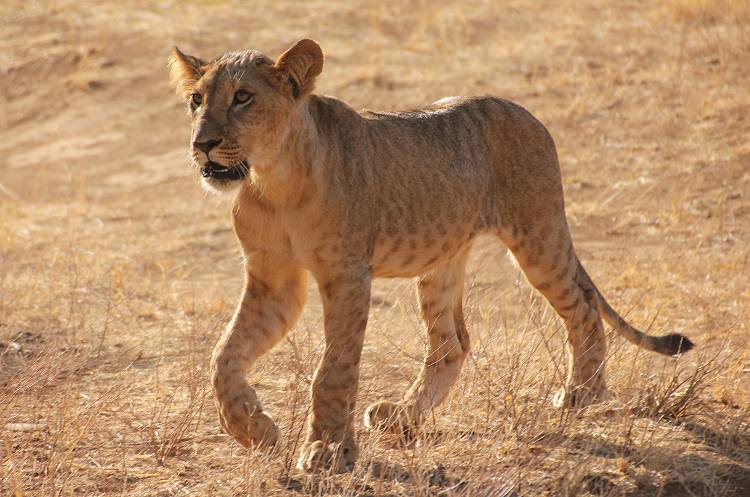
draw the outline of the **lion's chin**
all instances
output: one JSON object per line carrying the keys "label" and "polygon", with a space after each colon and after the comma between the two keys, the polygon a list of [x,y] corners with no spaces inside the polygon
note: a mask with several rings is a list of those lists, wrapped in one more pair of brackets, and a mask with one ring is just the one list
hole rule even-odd
{"label": "lion's chin", "polygon": [[209,194],[219,195],[232,193],[238,190],[242,184],[242,180],[226,180],[207,177],[203,177],[201,180],[202,189]]}

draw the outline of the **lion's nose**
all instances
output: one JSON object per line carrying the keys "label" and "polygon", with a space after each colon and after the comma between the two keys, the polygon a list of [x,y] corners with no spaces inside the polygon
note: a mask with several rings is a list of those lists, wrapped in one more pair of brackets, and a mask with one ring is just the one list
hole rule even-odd
{"label": "lion's nose", "polygon": [[213,139],[215,140],[209,140],[201,142],[195,141],[192,144],[193,147],[198,149],[207,154],[215,147],[219,145],[224,139],[217,139],[219,140]]}

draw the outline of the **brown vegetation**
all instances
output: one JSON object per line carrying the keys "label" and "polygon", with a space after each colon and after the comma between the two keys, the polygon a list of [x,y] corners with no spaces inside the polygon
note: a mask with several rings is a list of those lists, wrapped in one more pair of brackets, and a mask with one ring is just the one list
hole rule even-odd
{"label": "brown vegetation", "polygon": [[[750,6],[742,0],[675,0],[668,2],[488,2],[345,2],[248,4],[240,1],[154,2],[7,2],[0,6],[0,458],[0,496],[90,495],[177,496],[185,495],[506,496],[742,496],[750,494],[749,368],[750,262]],[[699,347],[676,361],[644,353],[614,336],[610,337],[609,384],[617,399],[579,412],[554,410],[549,398],[562,382],[564,334],[560,322],[491,239],[478,243],[470,261],[466,312],[474,347],[453,395],[409,444],[359,431],[361,456],[353,474],[302,478],[294,469],[305,420],[310,378],[323,347],[320,301],[313,286],[302,320],[278,348],[262,359],[250,379],[280,422],[283,437],[271,455],[241,448],[220,431],[207,383],[208,356],[239,295],[242,282],[239,253],[229,226],[227,201],[204,196],[185,161],[189,122],[167,79],[166,59],[172,44],[209,56],[231,49],[257,48],[275,56],[296,39],[317,38],[328,57],[316,91],[337,96],[360,108],[413,108],[447,95],[492,94],[520,102],[548,126],[559,147],[572,233],[583,262],[606,296],[631,322],[654,333],[683,332]],[[358,411],[379,397],[397,399],[419,370],[425,339],[409,280],[377,280],[364,355]]]}

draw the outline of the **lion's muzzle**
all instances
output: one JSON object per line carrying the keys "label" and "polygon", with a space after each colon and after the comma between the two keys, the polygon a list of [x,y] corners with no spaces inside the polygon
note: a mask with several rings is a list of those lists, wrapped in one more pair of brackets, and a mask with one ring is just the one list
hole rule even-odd
{"label": "lion's muzzle", "polygon": [[232,181],[239,180],[245,177],[249,169],[249,167],[247,163],[243,161],[236,164],[236,165],[227,167],[212,161],[209,161],[201,167],[201,175],[205,178],[211,178],[219,180]]}

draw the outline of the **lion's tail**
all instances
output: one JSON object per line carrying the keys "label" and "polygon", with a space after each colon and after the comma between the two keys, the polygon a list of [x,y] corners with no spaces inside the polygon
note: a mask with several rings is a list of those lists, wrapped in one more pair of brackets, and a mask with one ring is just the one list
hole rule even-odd
{"label": "lion's tail", "polygon": [[662,354],[674,356],[689,351],[694,347],[694,343],[683,335],[674,333],[661,336],[650,336],[631,325],[612,308],[595,285],[579,261],[578,260],[579,278],[584,287],[589,287],[595,294],[599,312],[607,323],[630,342],[642,348]]}

